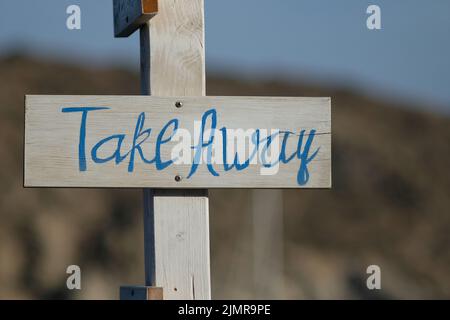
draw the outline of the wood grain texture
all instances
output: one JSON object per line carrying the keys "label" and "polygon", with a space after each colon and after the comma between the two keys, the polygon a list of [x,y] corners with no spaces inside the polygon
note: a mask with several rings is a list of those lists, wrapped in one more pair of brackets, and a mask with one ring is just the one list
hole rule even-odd
{"label": "wood grain texture", "polygon": [[[26,96],[25,186],[42,187],[125,187],[186,188],[329,188],[331,184],[331,139],[330,100],[326,98],[191,97],[93,96]],[[309,179],[306,185],[300,185],[296,182],[301,160],[296,158],[287,164],[280,163],[278,174],[270,175],[261,175],[261,161],[241,171],[235,169],[226,171],[222,163],[212,164],[220,176],[212,176],[205,163],[200,164],[196,173],[187,179],[193,164],[174,164],[162,170],[157,170],[155,164],[145,163],[136,151],[133,172],[129,172],[130,155],[118,164],[114,160],[104,163],[95,163],[91,154],[94,146],[100,141],[110,136],[120,134],[126,135],[120,148],[120,154],[125,155],[132,149],[136,122],[142,111],[147,116],[142,130],[152,128],[150,138],[140,145],[146,159],[152,159],[155,154],[157,136],[163,127],[172,119],[178,119],[180,128],[191,132],[193,138],[187,142],[189,147],[199,142],[194,137],[194,124],[201,124],[202,115],[211,108],[217,111],[217,127],[231,129],[275,129],[297,133],[289,138],[286,150],[287,156],[297,151],[300,131],[305,130],[306,134],[316,131],[310,152],[320,149],[317,155],[308,165]],[[81,113],[62,113],[62,108],[88,106],[103,107],[109,110],[92,111],[87,115],[85,135],[86,171],[80,173],[79,160],[79,150]],[[98,153],[103,159],[115,154],[118,141],[102,145]],[[166,161],[171,159],[173,147],[179,143],[172,141],[161,146],[161,160]],[[215,150],[219,160],[224,158],[220,147]],[[176,101],[184,103],[182,108],[175,108]],[[247,147],[251,150],[253,145],[247,141]],[[175,176],[180,176],[182,181],[176,182]]]}
{"label": "wood grain texture", "polygon": [[128,37],[154,16],[158,10],[158,0],[113,0],[114,16],[114,29],[115,37]]}
{"label": "wood grain texture", "polygon": [[[209,202],[207,190],[157,190],[144,189],[144,202],[145,272],[147,285],[162,286],[165,290],[164,299],[179,299],[198,300],[211,299],[209,229]],[[205,93],[204,6],[203,0],[159,0],[161,14],[140,29],[141,57],[141,86],[142,94],[163,96],[184,95],[201,96]]]}
{"label": "wood grain texture", "polygon": [[205,76],[204,4],[202,0],[159,0],[159,14],[149,21],[151,45],[151,85],[152,95],[161,96],[202,96],[206,95]]}

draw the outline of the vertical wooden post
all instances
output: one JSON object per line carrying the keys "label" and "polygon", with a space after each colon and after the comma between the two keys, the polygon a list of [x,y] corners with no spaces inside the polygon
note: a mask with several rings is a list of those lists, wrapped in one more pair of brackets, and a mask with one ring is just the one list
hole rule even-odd
{"label": "vertical wooden post", "polygon": [[253,278],[255,294],[255,299],[273,299],[273,297],[284,298],[284,266],[283,205],[283,190],[278,190],[269,189],[267,190],[251,190],[253,233]]}
{"label": "vertical wooden post", "polygon": [[[209,222],[209,206],[207,190],[154,190],[144,189],[145,274],[147,286],[163,287],[164,299],[176,299],[199,300],[211,298],[210,275]],[[141,58],[141,90],[143,95],[170,96],[205,96],[204,0],[159,0],[159,13],[140,29]],[[167,108],[176,107],[169,104]]]}

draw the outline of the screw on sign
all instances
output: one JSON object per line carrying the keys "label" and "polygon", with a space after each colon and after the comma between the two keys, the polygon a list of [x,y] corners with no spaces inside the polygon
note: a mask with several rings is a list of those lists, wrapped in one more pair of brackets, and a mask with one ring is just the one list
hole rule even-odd
{"label": "screw on sign", "polygon": [[[126,37],[139,29],[141,53],[141,89],[143,96],[27,96],[25,106],[25,130],[24,183],[26,187],[122,187],[142,188],[144,195],[144,235],[145,287],[122,287],[120,293],[122,299],[210,299],[209,205],[208,188],[331,188],[331,102],[329,98],[205,97],[204,4],[203,0],[114,0],[114,24],[116,37]],[[177,32],[182,26],[184,33]]]}

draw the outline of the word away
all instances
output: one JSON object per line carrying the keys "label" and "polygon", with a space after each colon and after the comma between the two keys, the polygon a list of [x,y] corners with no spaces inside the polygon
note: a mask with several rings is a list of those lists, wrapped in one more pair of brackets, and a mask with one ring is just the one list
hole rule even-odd
{"label": "word away", "polygon": [[[86,144],[89,113],[105,111],[109,107],[79,107],[75,108],[63,108],[62,113],[81,113],[78,150],[79,171],[88,171],[88,153],[93,163],[98,164],[113,162],[117,165],[126,162],[128,167],[128,172],[133,172],[137,158],[146,165],[154,165],[159,172],[173,165],[184,164],[191,165],[187,180],[195,175],[200,164],[205,163],[210,174],[215,177],[220,177],[219,171],[227,172],[232,170],[241,171],[246,169],[251,165],[260,162],[262,175],[273,175],[277,173],[280,164],[286,164],[299,159],[299,168],[297,174],[297,183],[302,186],[308,183],[309,177],[308,166],[317,155],[320,148],[310,151],[317,131],[313,129],[308,132],[303,130],[298,133],[276,129],[271,129],[269,134],[267,129],[234,130],[224,127],[218,128],[218,117],[217,112],[214,108],[204,112],[200,121],[196,121],[193,146],[190,131],[180,128],[180,120],[176,118],[169,120],[156,135],[156,144],[148,143],[154,129],[145,127],[146,116],[145,111],[139,114],[131,140],[131,146],[125,151],[124,142],[128,136],[123,133],[113,134],[99,141],[87,152]],[[164,160],[162,149],[170,143],[177,142],[170,152],[171,156]],[[148,146],[152,146],[155,150],[149,155]],[[113,151],[105,155],[104,149],[111,150],[111,144]],[[288,152],[288,146],[294,145],[293,151]]]}

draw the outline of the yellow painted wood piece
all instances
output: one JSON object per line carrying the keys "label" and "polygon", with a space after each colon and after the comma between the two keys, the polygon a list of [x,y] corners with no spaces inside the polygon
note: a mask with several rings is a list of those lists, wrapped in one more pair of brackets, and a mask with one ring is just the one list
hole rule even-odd
{"label": "yellow painted wood piece", "polygon": [[154,14],[158,12],[158,0],[144,0],[142,1],[142,5],[143,13],[146,14]]}
{"label": "yellow painted wood piece", "polygon": [[120,289],[120,300],[163,300],[163,288],[158,287],[140,286],[122,286]]}
{"label": "yellow painted wood piece", "polygon": [[114,14],[114,27],[115,37],[127,37],[129,36],[142,26],[146,24],[158,11],[158,0],[114,0],[113,4]]}

